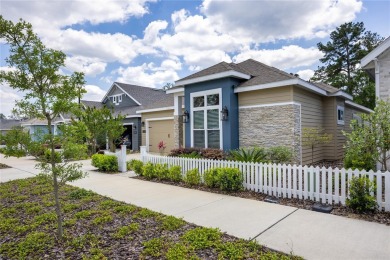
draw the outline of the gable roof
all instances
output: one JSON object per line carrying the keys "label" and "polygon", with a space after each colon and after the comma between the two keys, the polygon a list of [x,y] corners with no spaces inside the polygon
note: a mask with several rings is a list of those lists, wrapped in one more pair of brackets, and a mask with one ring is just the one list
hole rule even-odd
{"label": "gable roof", "polygon": [[324,83],[314,83],[303,80],[296,76],[283,71],[271,66],[269,66],[253,59],[249,59],[237,64],[222,62],[176,81],[175,87],[165,91],[170,94],[177,92],[183,91],[186,84],[191,84],[218,78],[229,77],[234,77],[241,78],[242,82],[235,88],[235,93],[240,92],[251,91],[257,89],[261,89],[278,87],[292,85],[297,85],[308,90],[324,96],[343,96],[344,98],[352,100],[353,97],[343,91],[333,87]]}
{"label": "gable roof", "polygon": [[23,121],[22,120],[14,119],[0,119],[0,130],[11,130],[13,127],[20,126]]}
{"label": "gable roof", "polygon": [[374,66],[373,61],[379,56],[387,50],[389,50],[390,48],[390,37],[389,37],[386,39],[381,43],[374,49],[364,57],[361,61],[361,66],[363,69],[367,69],[374,68]]}
{"label": "gable roof", "polygon": [[102,108],[103,106],[103,104],[101,102],[97,101],[92,101],[84,100],[79,101],[86,107],[89,107],[94,108],[92,107],[98,108]]}

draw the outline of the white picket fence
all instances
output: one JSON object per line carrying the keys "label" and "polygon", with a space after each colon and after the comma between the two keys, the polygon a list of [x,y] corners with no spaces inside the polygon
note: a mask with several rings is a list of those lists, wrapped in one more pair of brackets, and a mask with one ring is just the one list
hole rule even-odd
{"label": "white picket fence", "polygon": [[357,170],[319,167],[311,167],[296,165],[253,163],[203,159],[197,159],[174,157],[159,156],[141,153],[141,161],[146,162],[165,164],[169,166],[177,165],[181,166],[183,177],[190,169],[198,168],[203,180],[203,173],[209,169],[219,167],[229,167],[238,168],[243,174],[244,180],[243,184],[245,189],[278,197],[288,198],[307,199],[323,203],[345,205],[348,194],[349,181],[354,176],[368,176],[370,180],[375,182],[376,188],[373,194],[376,198],[379,208],[390,212],[390,172],[361,171]]}

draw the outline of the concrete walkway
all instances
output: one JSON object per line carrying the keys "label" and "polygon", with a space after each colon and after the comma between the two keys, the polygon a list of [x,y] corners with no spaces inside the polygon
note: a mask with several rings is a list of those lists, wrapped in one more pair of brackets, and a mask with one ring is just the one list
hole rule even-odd
{"label": "concrete walkway", "polygon": [[[259,243],[276,250],[295,254],[308,259],[390,259],[390,226],[299,209],[292,207],[271,204],[258,201],[205,192],[129,178],[133,173],[111,175],[95,172],[89,161],[82,161],[84,170],[90,174],[87,178],[72,183],[72,185],[92,190],[103,195],[166,214],[184,218],[184,220],[206,227],[217,227],[222,231],[234,236],[246,239],[256,239]],[[0,154],[0,161],[15,168],[0,170],[0,182],[16,179],[30,177],[38,172],[34,167],[34,161],[30,158],[17,159],[13,158],[5,158]],[[129,158],[137,158],[138,155],[129,155]]]}

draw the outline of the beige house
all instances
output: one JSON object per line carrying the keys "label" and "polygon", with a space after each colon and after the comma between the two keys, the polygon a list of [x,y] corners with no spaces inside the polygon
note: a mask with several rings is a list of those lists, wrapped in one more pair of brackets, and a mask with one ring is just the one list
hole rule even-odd
{"label": "beige house", "polygon": [[390,37],[389,37],[384,41],[372,51],[361,60],[361,67],[375,80],[376,92],[376,97],[383,100],[390,100]]}

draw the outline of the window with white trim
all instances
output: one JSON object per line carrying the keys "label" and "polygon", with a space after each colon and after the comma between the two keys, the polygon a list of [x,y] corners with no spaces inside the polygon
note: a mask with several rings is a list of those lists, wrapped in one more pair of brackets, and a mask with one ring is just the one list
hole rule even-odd
{"label": "window with white trim", "polygon": [[124,94],[118,94],[120,95],[115,95],[111,96],[112,98],[112,103],[116,105],[119,105],[120,102],[122,102],[122,95]]}
{"label": "window with white trim", "polygon": [[191,93],[191,108],[192,114],[191,118],[192,146],[200,148],[221,148],[221,123],[219,118],[221,107],[221,96],[220,89],[216,90],[213,90],[195,93]]}
{"label": "window with white trim", "polygon": [[337,123],[340,125],[344,125],[344,107],[342,106],[337,106]]}

